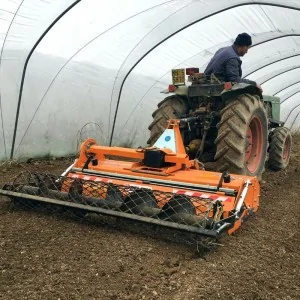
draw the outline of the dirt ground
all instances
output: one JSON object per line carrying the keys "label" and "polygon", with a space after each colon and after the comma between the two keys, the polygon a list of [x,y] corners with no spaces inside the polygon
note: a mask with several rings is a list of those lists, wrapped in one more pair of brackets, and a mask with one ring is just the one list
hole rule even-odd
{"label": "dirt ground", "polygon": [[[0,299],[93,299],[106,300],[129,299],[172,299],[176,300],[211,299],[300,299],[300,250],[299,227],[300,205],[300,137],[294,141],[292,157],[288,169],[280,172],[266,172],[263,178],[261,204],[259,212],[253,217],[249,219],[235,235],[223,237],[215,250],[210,252],[203,258],[196,256],[194,247],[161,238],[138,232],[127,231],[121,226],[113,226],[104,222],[102,224],[65,218],[58,216],[14,209],[6,198],[0,198]],[[42,171],[59,174],[72,162],[68,159],[35,162],[1,166],[1,185],[25,169]]]}

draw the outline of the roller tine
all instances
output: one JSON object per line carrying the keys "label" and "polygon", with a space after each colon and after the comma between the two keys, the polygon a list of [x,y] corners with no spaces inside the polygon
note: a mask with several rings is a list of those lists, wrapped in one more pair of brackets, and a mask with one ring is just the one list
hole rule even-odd
{"label": "roller tine", "polygon": [[115,185],[111,184],[108,184],[106,193],[106,197],[105,199],[109,201],[116,202],[123,202],[123,197],[122,193],[119,188]]}

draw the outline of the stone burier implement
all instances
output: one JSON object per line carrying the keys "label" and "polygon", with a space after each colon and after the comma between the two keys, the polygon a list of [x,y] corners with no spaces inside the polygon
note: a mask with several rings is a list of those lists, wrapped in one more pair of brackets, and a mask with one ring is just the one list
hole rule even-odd
{"label": "stone burier implement", "polygon": [[60,176],[36,173],[23,172],[11,183],[7,184],[0,190],[0,194],[10,197],[14,203],[33,206],[47,203],[62,209],[67,208],[76,212],[87,213],[96,213],[148,223],[195,233],[201,235],[212,237],[217,237],[223,233],[230,234],[238,229],[248,216],[256,212],[259,206],[260,188],[259,182],[256,176],[248,176],[223,172],[206,171],[200,161],[189,157],[184,146],[180,131],[180,125],[188,121],[184,119],[173,119],[168,122],[167,128],[157,140],[153,146],[135,149],[97,145],[95,140],[89,139],[82,143],[79,156],[69,168]]}

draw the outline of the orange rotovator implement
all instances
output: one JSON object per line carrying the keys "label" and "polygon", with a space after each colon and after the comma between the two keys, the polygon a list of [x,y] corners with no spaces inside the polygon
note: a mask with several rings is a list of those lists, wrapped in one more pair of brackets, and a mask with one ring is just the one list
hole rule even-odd
{"label": "orange rotovator implement", "polygon": [[216,237],[225,232],[230,234],[238,229],[247,217],[257,211],[259,206],[260,186],[257,178],[233,174],[205,171],[198,160],[190,160],[185,150],[179,128],[181,120],[170,120],[167,128],[157,141],[153,147],[133,149],[117,147],[98,146],[95,140],[89,139],[82,143],[78,159],[60,176],[35,173],[22,173],[11,184],[7,184],[0,190],[0,194],[10,197],[13,202],[34,205],[42,203],[48,203],[82,212],[90,212],[129,219],[187,231],[206,236]]}

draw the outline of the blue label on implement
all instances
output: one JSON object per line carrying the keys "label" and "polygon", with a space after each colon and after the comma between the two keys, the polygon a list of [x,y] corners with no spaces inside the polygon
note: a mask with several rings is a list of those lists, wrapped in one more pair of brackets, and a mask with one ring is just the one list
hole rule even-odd
{"label": "blue label on implement", "polygon": [[166,136],[165,139],[166,143],[167,142],[171,140],[171,137],[170,136]]}

